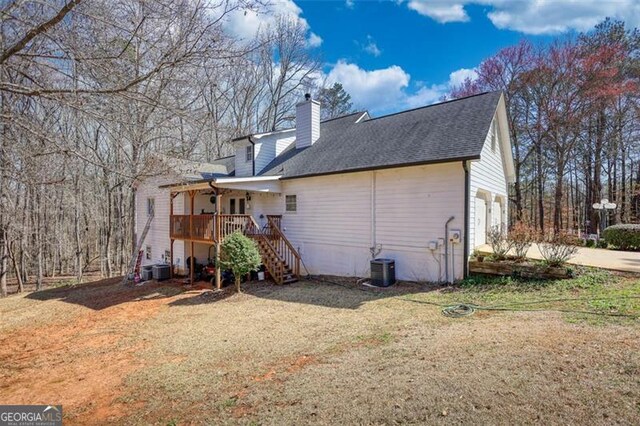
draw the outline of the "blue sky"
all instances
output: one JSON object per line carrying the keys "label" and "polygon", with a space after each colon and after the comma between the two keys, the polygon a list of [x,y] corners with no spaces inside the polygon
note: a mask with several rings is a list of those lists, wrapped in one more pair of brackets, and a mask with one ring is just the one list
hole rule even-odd
{"label": "blue sky", "polygon": [[267,8],[256,13],[241,13],[232,18],[230,28],[238,36],[248,38],[260,27],[268,24],[276,14],[284,14],[301,21],[308,31],[308,47],[321,55],[324,65],[321,78],[329,84],[338,80],[351,95],[357,107],[367,109],[377,115],[434,103],[455,84],[475,75],[473,70],[483,59],[525,37],[535,43],[548,43],[555,37],[574,34],[591,28],[607,16],[626,20],[629,25],[637,25],[640,20],[640,0],[402,0],[391,1],[325,0],[272,0]]}

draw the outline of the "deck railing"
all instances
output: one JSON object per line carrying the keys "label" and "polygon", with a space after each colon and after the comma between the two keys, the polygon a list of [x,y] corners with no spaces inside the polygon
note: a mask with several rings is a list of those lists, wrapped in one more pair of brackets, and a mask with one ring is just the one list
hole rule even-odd
{"label": "deck railing", "polygon": [[170,238],[175,239],[179,239],[201,241],[215,241],[215,216],[210,214],[206,214],[202,215],[174,215],[170,216]]}
{"label": "deck railing", "polygon": [[202,215],[172,215],[170,218],[170,238],[174,239],[178,239],[213,242],[219,238],[222,240],[227,236],[237,231],[247,234],[256,234],[260,233],[260,229],[255,223],[250,215],[234,215],[224,214],[218,215],[218,221],[215,214],[204,214]]}
{"label": "deck railing", "polygon": [[290,269],[291,273],[298,277],[300,273],[300,256],[280,229],[281,221],[281,216],[267,216],[267,225],[262,230],[251,215],[235,215],[223,214],[217,215],[206,214],[202,215],[170,215],[170,239],[177,239],[208,242],[222,241],[229,235],[235,232],[239,232],[260,242],[261,254],[270,273],[279,284],[283,282],[286,268]]}
{"label": "deck railing", "polygon": [[190,215],[172,215],[170,218],[170,237],[173,239],[189,239],[191,234],[190,231]]}

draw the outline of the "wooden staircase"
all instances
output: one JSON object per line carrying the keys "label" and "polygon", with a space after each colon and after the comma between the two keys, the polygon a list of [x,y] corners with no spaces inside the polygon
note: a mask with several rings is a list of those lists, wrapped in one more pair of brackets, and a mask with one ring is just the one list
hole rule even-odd
{"label": "wooden staircase", "polygon": [[254,238],[258,245],[263,262],[263,263],[271,275],[278,284],[287,284],[299,281],[298,280],[298,276],[294,272],[294,271],[282,258],[276,251],[274,247],[266,240],[262,238]]}
{"label": "wooden staircase", "polygon": [[257,244],[265,267],[273,279],[278,284],[288,284],[298,281],[300,274],[300,256],[296,249],[290,243],[279,227],[279,217],[275,216],[267,216],[268,223],[264,229],[260,229],[252,216],[246,214],[247,222],[243,228],[245,235],[253,239]]}

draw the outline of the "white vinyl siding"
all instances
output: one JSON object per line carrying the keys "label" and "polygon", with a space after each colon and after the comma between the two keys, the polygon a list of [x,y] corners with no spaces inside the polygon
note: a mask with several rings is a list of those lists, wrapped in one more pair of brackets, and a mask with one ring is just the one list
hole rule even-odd
{"label": "white vinyl siding", "polygon": [[246,139],[234,142],[236,144],[235,159],[235,175],[239,177],[252,176],[253,170],[253,161],[246,161],[246,157],[247,147],[251,147],[251,143]]}
{"label": "white vinyl siding", "polygon": [[[144,251],[148,245],[151,249],[151,259],[146,259],[146,252],[143,259],[142,265],[161,263],[164,252],[170,250],[169,226],[170,204],[170,191],[166,188],[159,188],[160,185],[170,184],[176,182],[177,176],[165,176],[146,179],[136,188],[136,238],[140,237],[148,218],[148,214],[149,199],[153,199],[154,216],[147,236],[141,247]],[[174,245],[174,260],[181,262],[180,267],[184,266],[184,245],[182,241],[175,240]],[[174,199],[174,214],[184,214],[184,198],[181,194]]]}
{"label": "white vinyl siding", "polygon": [[[449,228],[464,230],[464,175],[461,162],[452,164],[421,166],[289,180],[283,182],[284,192],[297,194],[297,214],[284,214],[283,227],[287,236],[295,246],[300,248],[302,258],[311,273],[353,276],[368,276],[373,240],[383,248],[377,257],[389,257],[396,260],[396,271],[399,279],[427,281],[438,281],[439,259],[441,263],[441,275],[444,280],[444,264],[437,251],[435,259],[427,249],[429,241],[444,237],[444,223],[451,216],[455,217]],[[455,247],[456,277],[461,279],[463,271],[463,245],[458,243]]]}
{"label": "white vinyl siding", "polygon": [[[273,161],[275,157],[291,146],[295,140],[295,130],[291,129],[262,135],[258,135],[251,137],[254,141],[255,145],[251,144],[248,139],[236,141],[235,175],[239,177],[244,176],[252,176],[253,170],[253,162],[255,162],[255,172],[257,176],[267,165]],[[252,162],[250,158],[249,149],[253,158]]]}
{"label": "white vinyl siding", "polygon": [[258,174],[268,165],[273,161],[276,156],[281,154],[286,149],[294,143],[295,139],[295,132],[291,130],[266,135],[261,137],[256,137],[255,156],[255,163],[256,174]]}
{"label": "white vinyl siding", "polygon": [[[495,117],[491,129],[487,135],[481,154],[481,160],[471,162],[470,169],[470,198],[469,202],[470,216],[470,251],[478,245],[475,239],[475,226],[476,220],[475,216],[476,196],[479,190],[488,199],[486,205],[488,220],[484,221],[490,225],[498,220],[493,213],[496,196],[502,197],[503,202],[500,214],[501,215],[500,222],[507,225],[508,199],[508,189],[504,163],[504,157],[502,152],[501,133],[499,129],[500,124]],[[495,150],[491,147],[495,136]]]}

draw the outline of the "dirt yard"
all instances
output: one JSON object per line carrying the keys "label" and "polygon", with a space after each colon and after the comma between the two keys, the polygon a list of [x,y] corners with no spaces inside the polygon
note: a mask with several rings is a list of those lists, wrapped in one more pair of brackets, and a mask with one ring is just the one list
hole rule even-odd
{"label": "dirt yard", "polygon": [[[535,284],[472,281],[458,288],[439,288],[407,283],[383,290],[374,290],[341,281],[339,285],[311,280],[281,287],[259,283],[246,284],[244,294],[182,288],[176,283],[158,283],[123,289],[118,279],[0,299],[0,402],[4,404],[62,404],[66,424],[197,424],[208,423],[275,424],[453,423],[458,424],[640,424],[640,323],[639,279],[594,275],[571,283]],[[505,310],[480,310],[465,318],[443,317],[440,305],[462,301],[509,308]]]}

